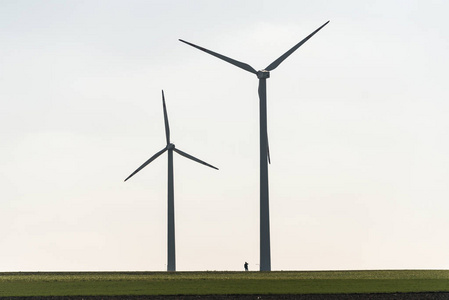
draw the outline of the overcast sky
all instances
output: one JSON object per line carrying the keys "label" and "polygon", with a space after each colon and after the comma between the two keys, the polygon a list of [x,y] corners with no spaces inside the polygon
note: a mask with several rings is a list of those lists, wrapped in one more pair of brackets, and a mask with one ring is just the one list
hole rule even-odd
{"label": "overcast sky", "polygon": [[167,218],[167,157],[166,153],[124,184],[123,180],[152,155],[166,146],[160,90],[165,91],[172,141],[180,149],[220,168],[219,172],[174,154],[177,270],[242,270],[246,260],[251,270],[259,270],[259,131],[257,81],[256,76],[182,43],[180,38],[262,69],[325,22],[331,22],[279,66],[267,81],[268,129],[272,163],[269,167],[272,270],[305,270],[449,268],[449,216],[449,91],[447,86],[449,63],[449,1],[381,1],[302,1],[48,1],[0,0],[0,271],[61,271],[166,270]]}

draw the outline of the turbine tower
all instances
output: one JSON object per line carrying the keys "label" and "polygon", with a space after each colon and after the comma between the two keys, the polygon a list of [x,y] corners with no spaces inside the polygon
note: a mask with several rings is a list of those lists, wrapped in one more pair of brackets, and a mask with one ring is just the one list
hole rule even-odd
{"label": "turbine tower", "polygon": [[256,75],[259,80],[259,84],[258,91],[260,103],[259,109],[260,129],[260,271],[271,271],[270,238],[269,211],[268,171],[269,153],[267,131],[267,115],[266,92],[266,81],[270,76],[270,72],[280,65],[283,61],[309,39],[330,22],[328,21],[314,31],[269,65],[263,70],[257,71],[249,65],[188,42],[181,39],[178,40],[227,62],[240,68]]}
{"label": "turbine tower", "polygon": [[168,260],[167,267],[167,271],[176,271],[175,246],[175,235],[174,212],[174,191],[173,168],[173,151],[196,162],[218,170],[219,169],[176,148],[174,144],[170,143],[170,132],[168,118],[165,101],[164,93],[162,90],[162,97],[164,118],[166,138],[167,146],[155,154],[124,180],[126,181],[133,176],[150,163],[166,151],[168,152],[168,192],[167,196],[168,200],[168,225],[167,260]]}

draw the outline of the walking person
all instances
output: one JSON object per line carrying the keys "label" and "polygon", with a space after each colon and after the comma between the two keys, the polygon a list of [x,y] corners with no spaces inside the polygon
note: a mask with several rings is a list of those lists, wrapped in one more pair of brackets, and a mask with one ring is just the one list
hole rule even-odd
{"label": "walking person", "polygon": [[248,271],[248,263],[246,262],[245,261],[244,266],[245,271]]}

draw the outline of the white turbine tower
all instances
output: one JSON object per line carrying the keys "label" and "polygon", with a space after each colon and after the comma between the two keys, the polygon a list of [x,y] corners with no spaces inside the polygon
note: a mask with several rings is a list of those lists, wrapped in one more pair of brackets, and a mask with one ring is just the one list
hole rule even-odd
{"label": "white turbine tower", "polygon": [[196,45],[180,39],[180,41],[196,48],[256,75],[259,80],[259,86],[258,90],[260,103],[260,271],[271,271],[270,238],[269,209],[268,174],[269,150],[268,146],[267,127],[266,90],[266,79],[270,77],[270,72],[280,65],[283,61],[309,39],[330,22],[328,21],[313,32],[269,65],[263,70],[257,71],[248,64],[238,61],[217,53]]}
{"label": "white turbine tower", "polygon": [[167,112],[165,102],[164,93],[162,90],[162,96],[164,117],[166,138],[167,146],[155,154],[137,169],[129,176],[124,180],[126,181],[133,176],[150,163],[166,151],[168,152],[168,188],[167,192],[168,204],[168,225],[167,260],[168,260],[167,267],[167,271],[176,271],[175,246],[175,234],[174,211],[174,191],[173,168],[173,151],[187,158],[207,166],[219,170],[215,167],[184,152],[176,148],[174,144],[170,143],[170,132]]}

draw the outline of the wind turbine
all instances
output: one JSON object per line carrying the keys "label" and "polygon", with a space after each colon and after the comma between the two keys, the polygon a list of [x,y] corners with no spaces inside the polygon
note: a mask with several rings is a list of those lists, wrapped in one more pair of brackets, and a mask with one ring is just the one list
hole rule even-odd
{"label": "wind turbine", "polygon": [[167,261],[168,259],[167,267],[167,271],[176,271],[175,246],[175,235],[174,212],[174,191],[173,168],[173,151],[196,162],[218,170],[219,169],[178,149],[170,141],[170,132],[168,118],[165,101],[164,93],[162,90],[162,97],[164,118],[166,138],[167,146],[155,154],[124,180],[126,181],[133,176],[150,163],[166,151],[168,152],[168,192],[167,196],[168,200],[168,226]]}
{"label": "wind turbine", "polygon": [[268,175],[268,163],[270,159],[269,154],[267,131],[267,119],[266,96],[266,81],[270,76],[270,72],[280,65],[283,61],[309,39],[330,22],[328,21],[314,31],[269,65],[264,70],[256,71],[254,68],[247,64],[233,59],[196,45],[180,39],[180,41],[216,57],[249,72],[256,74],[259,81],[258,91],[260,103],[259,117],[260,119],[260,271],[271,271],[270,238],[269,211]]}

